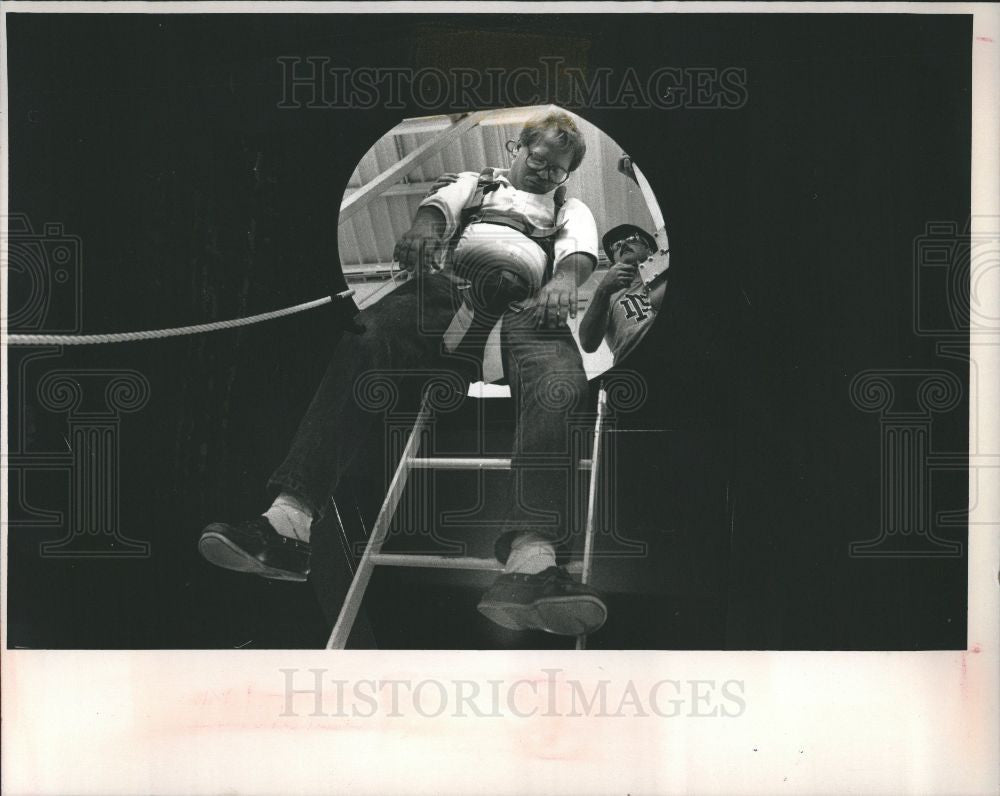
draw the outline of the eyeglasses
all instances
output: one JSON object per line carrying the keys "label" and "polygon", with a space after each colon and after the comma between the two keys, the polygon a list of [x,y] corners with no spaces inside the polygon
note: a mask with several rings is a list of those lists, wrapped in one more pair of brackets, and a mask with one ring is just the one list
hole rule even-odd
{"label": "eyeglasses", "polygon": [[647,248],[649,248],[647,243],[643,237],[637,233],[634,233],[626,237],[616,241],[611,244],[611,252],[616,253],[627,244],[641,244]]}
{"label": "eyeglasses", "polygon": [[[545,159],[535,156],[529,148],[526,160],[526,165],[536,173],[555,185],[560,185],[567,181],[569,176],[569,172],[561,167],[557,166],[549,165]],[[523,145],[511,140],[506,143],[506,150],[512,155],[516,156]]]}

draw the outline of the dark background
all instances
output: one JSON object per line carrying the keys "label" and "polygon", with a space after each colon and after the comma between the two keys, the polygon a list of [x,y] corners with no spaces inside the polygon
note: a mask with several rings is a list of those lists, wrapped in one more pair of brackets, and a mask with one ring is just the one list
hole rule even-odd
{"label": "dark background", "polygon": [[[651,382],[650,402],[621,425],[649,431],[621,436],[620,521],[651,544],[634,589],[611,589],[613,618],[593,646],[648,648],[889,649],[965,648],[966,558],[850,558],[847,545],[878,536],[880,502],[879,419],[853,406],[848,387],[856,373],[870,368],[947,369],[968,384],[968,365],[935,355],[935,342],[913,332],[914,240],[931,220],[964,224],[970,210],[971,21],[961,16],[419,16],[44,15],[8,15],[10,208],[40,230],[53,221],[82,240],[82,331],[95,332],[168,327],[251,314],[322,296],[340,285],[335,223],[344,185],[363,152],[399,120],[425,110],[280,110],[280,55],[329,56],[342,66],[517,66],[562,53],[571,64],[648,73],[661,66],[746,68],[749,100],[740,110],[576,110],[629,150],[655,189],[670,230],[674,273],[670,309],[629,364]],[[270,582],[215,569],[200,559],[194,547],[201,528],[212,519],[235,519],[261,510],[265,478],[280,459],[339,335],[331,312],[315,311],[247,329],[154,342],[66,349],[17,370],[28,349],[8,351],[12,390],[26,390],[23,404],[12,398],[10,445],[22,451],[65,451],[65,417],[42,408],[33,395],[40,377],[52,369],[136,369],[150,380],[150,403],[121,421],[121,526],[126,535],[153,544],[147,559],[54,559],[40,557],[38,543],[66,531],[21,527],[13,505],[7,566],[9,645],[64,648],[316,647],[326,639],[328,622],[309,586]],[[552,638],[490,636],[474,613],[475,591],[395,575],[373,584],[372,617],[381,646],[546,646]],[[961,455],[967,450],[967,400],[934,418],[932,448]],[[17,472],[30,505],[65,511],[66,475]],[[934,478],[933,511],[961,510],[968,504],[965,472]],[[72,323],[72,308],[56,296],[50,319]],[[498,439],[509,425],[498,409]],[[965,533],[938,531],[964,544]]]}

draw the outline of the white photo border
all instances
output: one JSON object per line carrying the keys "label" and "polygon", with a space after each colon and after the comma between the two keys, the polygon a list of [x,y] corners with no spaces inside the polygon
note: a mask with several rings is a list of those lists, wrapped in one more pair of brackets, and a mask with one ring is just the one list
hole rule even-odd
{"label": "white photo border", "polygon": [[[8,650],[3,629],[3,784],[5,793],[373,793],[835,793],[896,794],[995,793],[1000,787],[998,672],[1000,668],[999,508],[997,484],[969,510],[968,650],[920,652],[470,652],[182,651],[140,652]],[[1000,85],[1000,7],[987,4],[895,3],[494,3],[12,2],[4,4],[0,34],[5,44],[8,13],[520,13],[794,13],[972,14],[973,18],[972,231],[995,232],[1000,212]],[[380,704],[374,716],[312,716],[311,695],[296,695],[289,710],[284,670],[292,670],[296,687],[308,690],[308,671],[319,669],[326,683],[378,680],[428,682],[426,706],[397,716]],[[969,412],[980,421],[971,449],[1000,456],[1000,338],[973,334],[970,354],[981,378]],[[617,718],[547,709],[611,679],[631,685],[648,717]],[[461,713],[451,690],[457,681],[500,682],[500,716]],[[717,705],[739,714],[710,722],[700,713],[714,708],[704,695],[730,681],[739,681]],[[7,69],[2,72],[3,157],[8,153]],[[1,214],[6,241],[8,168],[4,168]],[[439,684],[446,683],[447,709],[434,717]],[[3,551],[7,552],[7,482],[3,479]],[[677,716],[664,716],[673,696],[683,702]],[[6,565],[0,611],[7,616]],[[8,405],[4,402],[2,439],[7,441]]]}

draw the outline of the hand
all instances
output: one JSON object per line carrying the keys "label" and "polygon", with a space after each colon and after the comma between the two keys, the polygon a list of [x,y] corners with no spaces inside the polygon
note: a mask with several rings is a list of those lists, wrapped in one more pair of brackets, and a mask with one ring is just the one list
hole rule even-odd
{"label": "hand", "polygon": [[429,196],[435,193],[441,188],[449,184],[456,182],[461,176],[457,173],[445,173],[436,178],[426,196]]}
{"label": "hand", "polygon": [[598,288],[610,295],[629,286],[634,279],[637,271],[637,266],[620,263],[611,266]]}
{"label": "hand", "polygon": [[437,256],[441,249],[442,243],[433,228],[424,224],[417,223],[404,233],[394,247],[393,258],[405,270],[418,273],[433,270],[437,262]]}
{"label": "hand", "polygon": [[576,318],[578,293],[575,280],[572,276],[560,277],[557,273],[535,296],[520,304],[525,309],[534,309],[537,314],[536,325],[540,328],[563,328],[568,325],[567,318]]}

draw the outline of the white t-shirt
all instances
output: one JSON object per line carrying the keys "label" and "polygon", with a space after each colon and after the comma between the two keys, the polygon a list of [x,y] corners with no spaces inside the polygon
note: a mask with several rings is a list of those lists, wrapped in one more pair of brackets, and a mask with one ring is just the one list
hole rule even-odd
{"label": "white t-shirt", "polygon": [[[510,214],[523,219],[540,228],[552,227],[559,223],[564,223],[554,239],[554,264],[556,268],[566,256],[579,252],[590,254],[596,259],[598,254],[598,239],[596,223],[589,208],[579,200],[569,197],[561,208],[558,219],[554,218],[553,191],[545,194],[535,194],[515,189],[506,177],[508,170],[496,169],[494,173],[501,186],[483,196],[483,208]],[[445,239],[449,239],[457,228],[463,208],[475,192],[480,174],[473,172],[462,172],[457,181],[443,187],[422,201],[420,206],[436,207],[445,215]]]}

